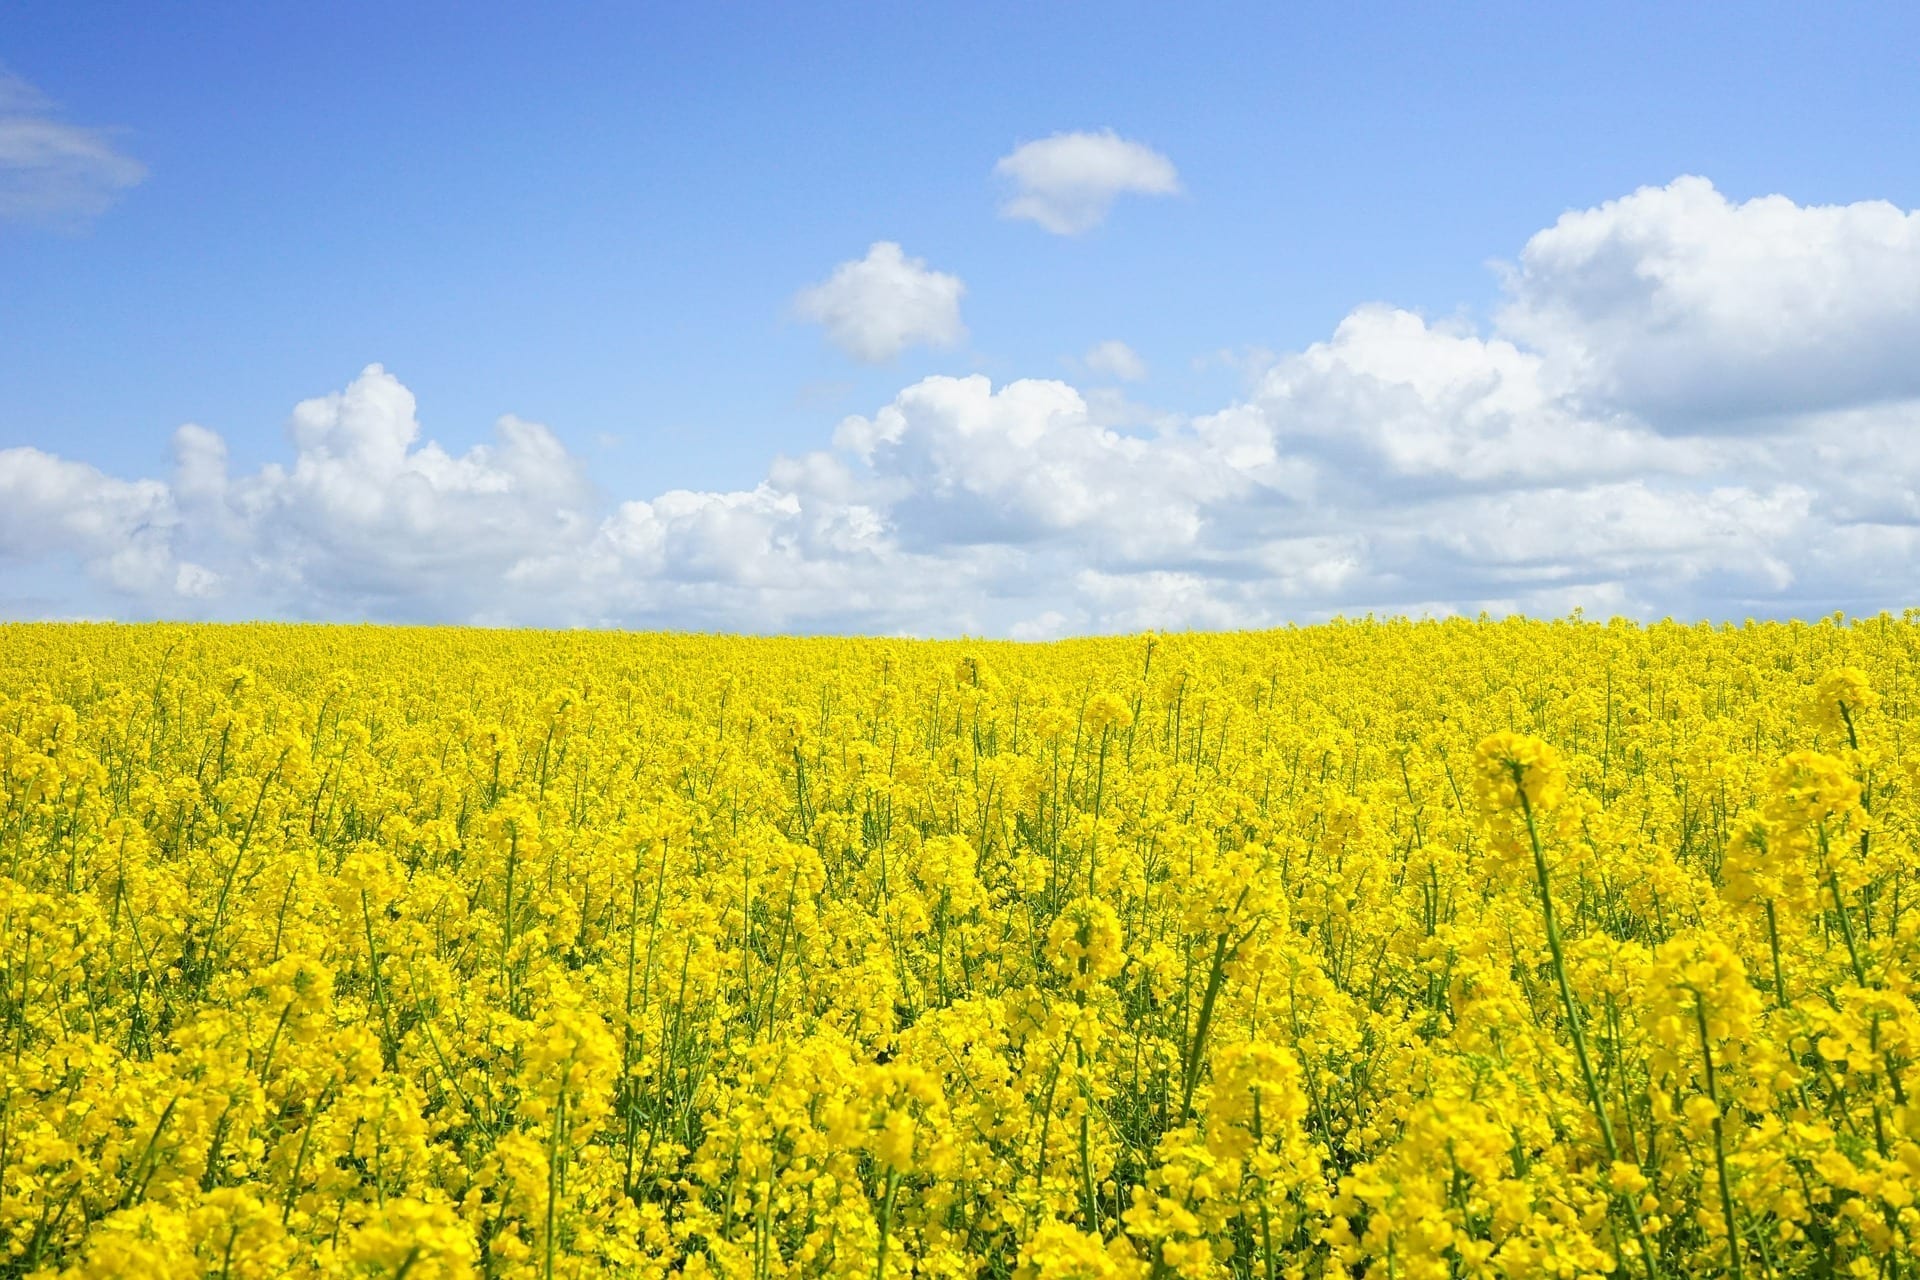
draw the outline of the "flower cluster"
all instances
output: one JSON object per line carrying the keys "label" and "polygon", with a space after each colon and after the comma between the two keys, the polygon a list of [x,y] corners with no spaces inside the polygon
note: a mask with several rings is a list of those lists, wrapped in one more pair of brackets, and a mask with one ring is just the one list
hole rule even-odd
{"label": "flower cluster", "polygon": [[1920,764],[1920,615],[1736,628],[1488,622],[1352,622],[1260,634],[1120,637],[1052,645],[272,627],[0,626],[0,1277],[443,1280],[930,1275],[1015,1280],[1914,1274],[1920,1270]]}

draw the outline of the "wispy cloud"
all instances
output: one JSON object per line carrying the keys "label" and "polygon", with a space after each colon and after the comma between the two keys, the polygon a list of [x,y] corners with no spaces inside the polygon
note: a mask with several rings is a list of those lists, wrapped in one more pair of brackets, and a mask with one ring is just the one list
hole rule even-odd
{"label": "wispy cloud", "polygon": [[1143,358],[1122,340],[1110,339],[1097,344],[1082,356],[1080,362],[1086,369],[1096,374],[1123,381],[1141,381],[1147,376],[1148,368]]}
{"label": "wispy cloud", "polygon": [[52,103],[27,82],[0,69],[0,220],[59,227],[81,224],[103,213],[127,190],[145,180],[147,167],[118,149],[109,130],[61,121]]}

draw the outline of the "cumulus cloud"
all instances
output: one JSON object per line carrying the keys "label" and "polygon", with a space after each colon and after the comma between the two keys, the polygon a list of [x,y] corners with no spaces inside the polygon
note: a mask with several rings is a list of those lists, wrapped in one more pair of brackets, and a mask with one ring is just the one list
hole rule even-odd
{"label": "cumulus cloud", "polygon": [[107,210],[123,192],[145,180],[145,165],[120,151],[107,130],[60,121],[52,104],[28,83],[0,69],[0,220],[63,226],[83,222]]}
{"label": "cumulus cloud", "polygon": [[1146,378],[1148,371],[1146,363],[1130,346],[1120,340],[1106,340],[1095,345],[1082,357],[1081,362],[1089,371],[1123,381],[1139,381]]}
{"label": "cumulus cloud", "polygon": [[1115,199],[1124,194],[1163,196],[1177,194],[1182,190],[1175,167],[1165,155],[1140,142],[1124,139],[1110,129],[1097,132],[1064,132],[1023,144],[996,163],[995,174],[1014,188],[1000,208],[1004,217],[1033,221],[1049,232],[1061,235],[1077,235],[1102,223]]}
{"label": "cumulus cloud", "polygon": [[1259,381],[1252,401],[1289,446],[1334,460],[1343,474],[1367,476],[1367,484],[1403,486],[1410,481],[1516,481],[1668,470],[1697,470],[1711,465],[1707,450],[1692,441],[1669,441],[1630,416],[1590,411],[1554,390],[1540,355],[1458,326],[1434,326],[1414,312],[1368,304],[1347,315],[1329,340],[1275,361]]}
{"label": "cumulus cloud", "polygon": [[849,417],[836,431],[835,444],[857,456],[900,519],[900,536],[916,545],[996,544],[1026,545],[1069,536],[1087,557],[1139,562],[1189,552],[1202,540],[1208,509],[1260,489],[1282,497],[1297,491],[1307,479],[1264,447],[1241,450],[1226,447],[1209,421],[1144,436],[1123,433],[1097,423],[1083,395],[1062,381],[1020,380],[995,390],[985,376],[930,377],[908,388],[872,417]]}
{"label": "cumulus cloud", "polygon": [[1703,178],[1690,176],[1582,211],[1570,212],[1528,241],[1507,277],[1509,299],[1499,318],[1501,331],[1541,353],[1564,383],[1589,400],[1629,410],[1670,431],[1920,396],[1920,213],[1875,200],[1840,206],[1799,205],[1779,194],[1733,203]]}
{"label": "cumulus cloud", "polygon": [[1668,592],[1712,574],[1743,579],[1758,591],[1785,589],[1795,577],[1788,559],[1794,538],[1807,529],[1812,496],[1801,486],[1779,482],[1763,491],[1741,485],[1723,485],[1701,490],[1632,479],[1577,488],[1552,488],[1472,497],[1455,505],[1452,521],[1438,522],[1420,537],[1445,552],[1448,562],[1497,571],[1510,582],[1559,583],[1587,578],[1624,584],[1653,574]]}
{"label": "cumulus cloud", "polygon": [[0,450],[0,561],[31,562],[48,558],[71,560],[117,594],[136,600],[205,596],[217,581],[207,568],[178,558],[173,543],[181,519],[172,488],[160,480],[126,481],[107,476],[90,465],[63,459],[29,446]]}
{"label": "cumulus cloud", "polygon": [[923,259],[906,257],[899,243],[883,241],[874,243],[864,258],[841,263],[826,280],[802,290],[794,299],[794,310],[800,317],[823,326],[830,341],[852,358],[867,363],[885,363],[912,345],[952,346],[967,336],[958,308],[966,287],[958,276],[932,270]]}
{"label": "cumulus cloud", "polygon": [[[0,560],[40,585],[65,572],[73,595],[47,612],[384,618],[395,620],[1047,636],[1139,627],[1260,626],[1343,613],[1567,612],[1730,617],[1899,607],[1915,600],[1920,542],[1920,401],[1889,364],[1871,378],[1781,382],[1799,395],[1766,415],[1728,419],[1729,325],[1749,323],[1711,285],[1774,297],[1788,285],[1708,272],[1692,285],[1697,306],[1662,305],[1663,332],[1614,331],[1583,270],[1552,270],[1536,236],[1508,284],[1510,305],[1488,331],[1383,305],[1358,306],[1321,342],[1264,359],[1239,398],[1207,414],[1156,413],[1052,378],[925,377],[841,424],[818,448],[770,461],[759,484],[737,490],[604,495],[552,431],[509,414],[486,443],[456,454],[427,435],[410,391],[380,365],[292,410],[283,459],[237,474],[220,435],[191,424],[176,431],[168,477],[127,480],[32,447],[0,450]],[[1777,359],[1814,368],[1835,327],[1870,348],[1906,322],[1898,299],[1809,307]],[[1616,236],[1617,279],[1668,279],[1663,240]],[[1908,218],[1851,206],[1811,214],[1838,228],[1865,216],[1895,248]],[[1851,233],[1823,240],[1842,274],[1858,251]],[[1658,190],[1713,207],[1712,189],[1684,181]],[[1793,222],[1808,210],[1788,204],[1769,215]]]}

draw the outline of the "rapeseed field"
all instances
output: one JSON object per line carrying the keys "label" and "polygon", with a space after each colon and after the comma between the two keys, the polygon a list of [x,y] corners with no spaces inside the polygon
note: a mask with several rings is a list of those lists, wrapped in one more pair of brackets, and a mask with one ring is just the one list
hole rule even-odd
{"label": "rapeseed field", "polygon": [[1912,998],[1920,938],[1920,615],[1744,627],[1516,622],[1355,622],[1255,634],[1149,635],[1046,644],[247,626],[0,626],[0,1275],[43,1277],[996,1277],[1913,1276],[1920,1267],[1920,1020]]}

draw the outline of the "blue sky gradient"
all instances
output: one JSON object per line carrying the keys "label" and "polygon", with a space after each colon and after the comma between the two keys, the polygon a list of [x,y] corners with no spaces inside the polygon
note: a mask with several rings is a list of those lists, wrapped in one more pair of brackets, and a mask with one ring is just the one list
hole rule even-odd
{"label": "blue sky gradient", "polygon": [[[1152,371],[1126,394],[1158,414],[1204,415],[1248,395],[1248,362],[1325,341],[1356,306],[1377,301],[1487,331],[1504,295],[1495,268],[1561,215],[1698,173],[1733,203],[1779,192],[1800,206],[1920,202],[1920,9],[1910,5],[1366,5],[815,6],[70,4],[25,0],[0,23],[0,68],[39,91],[57,120],[100,131],[149,174],[97,217],[0,222],[0,447],[27,446],[124,477],[165,474],[172,430],[191,421],[223,435],[236,473],[287,456],[286,417],[293,402],[340,389],[377,361],[418,396],[423,433],[458,454],[507,413],[548,425],[610,503],[676,489],[751,490],[776,456],[826,448],[842,418],[871,414],[927,375],[1085,380],[1073,358],[1107,338],[1127,342]],[[866,366],[793,314],[794,295],[883,239],[964,281],[965,342]],[[1061,131],[1110,129],[1172,159],[1181,195],[1120,199],[1101,226],[1071,238],[999,216],[995,163],[1017,145]],[[56,583],[68,572],[19,554],[12,572]],[[116,611],[112,597],[75,586],[71,607]]]}

